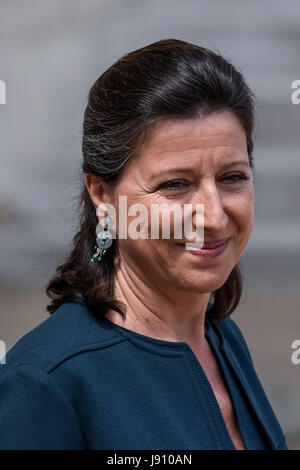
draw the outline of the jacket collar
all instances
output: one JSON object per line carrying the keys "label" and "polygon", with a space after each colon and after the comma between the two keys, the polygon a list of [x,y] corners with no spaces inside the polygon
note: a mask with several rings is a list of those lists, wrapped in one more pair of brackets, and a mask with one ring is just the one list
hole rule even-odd
{"label": "jacket collar", "polygon": [[[210,322],[218,335],[220,340],[220,346],[232,367],[233,372],[236,376],[246,395],[247,396],[255,414],[263,429],[273,449],[275,449],[282,445],[284,438],[282,431],[268,400],[263,390],[259,381],[254,383],[251,379],[254,376],[248,377],[242,368],[236,355],[229,342],[222,333],[216,322]],[[266,398],[258,402],[253,391],[253,387],[257,388],[257,384],[261,388],[260,392],[260,396]],[[258,379],[254,370],[256,380]]]}

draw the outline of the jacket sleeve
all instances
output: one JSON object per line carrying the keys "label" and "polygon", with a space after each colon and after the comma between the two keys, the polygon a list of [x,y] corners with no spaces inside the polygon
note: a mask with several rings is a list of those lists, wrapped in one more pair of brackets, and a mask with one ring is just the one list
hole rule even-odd
{"label": "jacket sleeve", "polygon": [[56,384],[53,378],[44,371],[26,364],[18,364],[1,374],[0,379],[0,449],[9,450],[13,449],[24,450],[85,449],[85,443],[78,419],[71,402],[65,394]]}

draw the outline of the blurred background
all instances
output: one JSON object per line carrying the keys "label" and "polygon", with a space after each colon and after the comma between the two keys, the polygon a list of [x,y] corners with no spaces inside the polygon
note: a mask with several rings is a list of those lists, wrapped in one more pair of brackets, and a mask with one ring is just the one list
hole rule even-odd
{"label": "blurred background", "polygon": [[49,2],[37,0],[1,0],[0,33],[0,79],[6,83],[6,104],[0,104],[0,150],[2,162],[0,176],[0,293],[1,297],[0,338],[10,349],[20,337],[47,318],[45,286],[70,246],[77,222],[76,203],[80,185],[81,141],[81,124],[89,90],[94,81],[115,61],[128,52],[160,39],[176,38],[217,50],[241,70],[257,98],[257,125],[254,151],[255,223],[250,241],[240,263],[244,277],[244,292],[242,300],[232,317],[239,325],[247,341],[258,374],[286,436],[289,449],[300,449],[300,367],[291,363],[292,341],[300,339],[299,296],[300,260],[300,160],[299,155],[300,133],[300,105],[291,104],[291,82],[300,78],[300,3],[296,0],[279,1],[195,0],[53,0]]}

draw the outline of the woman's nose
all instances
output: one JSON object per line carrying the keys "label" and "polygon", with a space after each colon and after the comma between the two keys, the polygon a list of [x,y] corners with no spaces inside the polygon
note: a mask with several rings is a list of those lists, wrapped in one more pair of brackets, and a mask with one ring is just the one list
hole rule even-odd
{"label": "woman's nose", "polygon": [[[225,212],[223,202],[222,195],[214,183],[208,183],[205,185],[204,183],[200,190],[197,199],[197,203],[203,204],[204,220],[204,228],[206,232],[224,233],[226,227],[228,223],[228,216]],[[195,221],[192,222],[196,224],[196,216]]]}

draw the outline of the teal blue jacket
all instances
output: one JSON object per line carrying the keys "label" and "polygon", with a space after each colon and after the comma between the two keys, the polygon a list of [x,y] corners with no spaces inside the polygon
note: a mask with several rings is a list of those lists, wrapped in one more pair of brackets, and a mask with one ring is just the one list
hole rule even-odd
{"label": "teal blue jacket", "polygon": [[[8,351],[5,364],[0,364],[0,449],[162,449],[234,449],[233,445],[212,388],[192,350],[187,343],[166,341],[142,335],[117,325],[105,318],[97,319],[89,312],[81,300],[63,304],[54,314],[24,336]],[[254,369],[247,345],[237,325],[228,317],[218,323],[206,320],[206,335],[213,348],[223,370],[237,414],[238,423],[247,448],[287,449],[285,437]]]}

